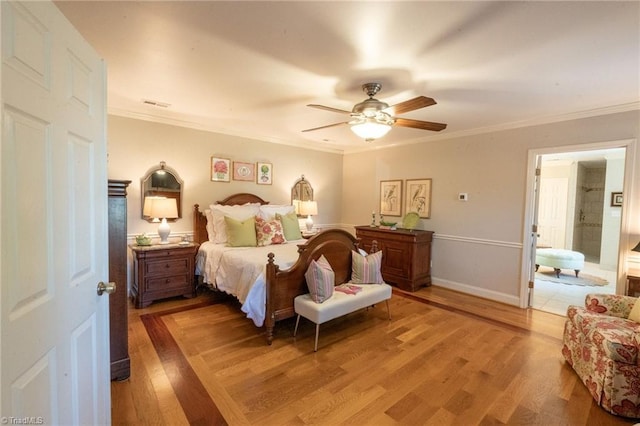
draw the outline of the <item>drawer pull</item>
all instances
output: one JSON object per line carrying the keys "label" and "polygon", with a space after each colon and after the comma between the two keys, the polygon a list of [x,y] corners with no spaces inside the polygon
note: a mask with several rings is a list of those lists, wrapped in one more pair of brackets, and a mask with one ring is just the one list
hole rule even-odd
{"label": "drawer pull", "polygon": [[169,264],[165,264],[165,268],[168,268],[166,269],[170,268],[170,265]]}
{"label": "drawer pull", "polygon": [[167,284],[170,283],[170,279],[166,279],[166,281],[165,281]]}

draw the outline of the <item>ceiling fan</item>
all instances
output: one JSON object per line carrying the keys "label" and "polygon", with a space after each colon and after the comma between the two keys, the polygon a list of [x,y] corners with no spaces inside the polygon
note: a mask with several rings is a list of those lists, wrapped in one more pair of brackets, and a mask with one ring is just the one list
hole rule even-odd
{"label": "ceiling fan", "polygon": [[420,96],[391,106],[374,98],[382,87],[380,83],[367,83],[362,85],[363,91],[370,97],[355,105],[351,112],[316,104],[310,104],[306,106],[344,114],[349,114],[352,120],[304,130],[306,132],[343,125],[351,125],[351,130],[366,141],[371,141],[386,135],[393,125],[433,131],[440,131],[446,128],[446,124],[397,117],[394,115],[405,113],[436,104],[436,100],[424,96]]}

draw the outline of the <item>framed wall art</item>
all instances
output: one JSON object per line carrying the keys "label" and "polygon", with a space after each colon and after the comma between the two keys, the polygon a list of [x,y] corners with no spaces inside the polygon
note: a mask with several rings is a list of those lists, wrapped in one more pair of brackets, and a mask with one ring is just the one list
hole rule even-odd
{"label": "framed wall art", "polygon": [[611,206],[614,207],[621,207],[623,202],[623,193],[621,192],[612,192],[611,195]]}
{"label": "framed wall art", "polygon": [[272,185],[272,179],[273,167],[271,163],[261,162],[257,163],[256,183],[264,185]]}
{"label": "framed wall art", "polygon": [[405,204],[406,202],[405,211],[408,212],[417,212],[420,218],[430,218],[430,209],[431,197],[432,179],[407,179],[406,182]]}
{"label": "framed wall art", "polygon": [[224,182],[230,182],[230,172],[231,168],[229,159],[212,156],[211,159],[211,181]]}
{"label": "framed wall art", "polygon": [[402,180],[389,180],[380,182],[380,214],[387,216],[400,216],[402,209]]}
{"label": "framed wall art", "polygon": [[255,181],[255,165],[256,164],[252,163],[233,161],[233,179],[241,181]]}

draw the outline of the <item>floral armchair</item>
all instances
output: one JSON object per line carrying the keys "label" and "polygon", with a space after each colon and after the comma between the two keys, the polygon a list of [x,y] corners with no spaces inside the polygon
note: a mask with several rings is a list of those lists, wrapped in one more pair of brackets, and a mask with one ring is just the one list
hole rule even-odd
{"label": "floral armchair", "polygon": [[564,331],[562,352],[566,360],[573,368],[586,386],[598,405],[613,414],[631,418],[640,418],[640,324],[627,318],[637,299],[633,297],[605,294],[588,294],[585,299],[585,307],[569,306]]}

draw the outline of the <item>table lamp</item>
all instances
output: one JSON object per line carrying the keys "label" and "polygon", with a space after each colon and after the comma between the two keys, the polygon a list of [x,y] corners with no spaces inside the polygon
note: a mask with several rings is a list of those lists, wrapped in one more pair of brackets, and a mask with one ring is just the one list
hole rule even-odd
{"label": "table lamp", "polygon": [[[178,218],[176,200],[172,198],[154,198],[149,200],[151,204],[149,209],[150,217],[161,220],[158,229],[158,233],[160,237],[160,244],[169,244],[168,237],[171,231],[167,219]],[[147,201],[145,198],[145,208]]]}
{"label": "table lamp", "polygon": [[301,201],[299,204],[299,214],[304,216],[305,214],[307,217],[305,223],[307,230],[307,232],[311,232],[313,228],[313,221],[311,217],[313,215],[317,215],[317,202],[313,201]]}

